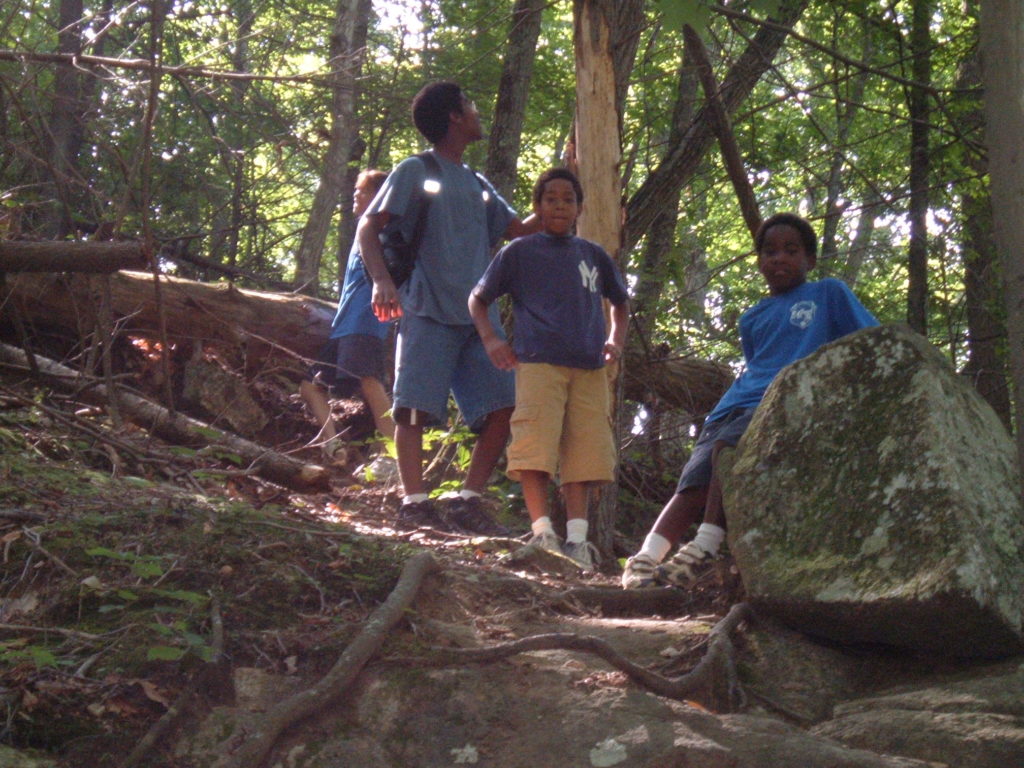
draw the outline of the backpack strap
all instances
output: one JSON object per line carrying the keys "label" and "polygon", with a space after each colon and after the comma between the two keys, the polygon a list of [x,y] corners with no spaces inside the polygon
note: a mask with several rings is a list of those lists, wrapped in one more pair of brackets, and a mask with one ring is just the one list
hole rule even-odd
{"label": "backpack strap", "polygon": [[[435,194],[424,194],[424,190],[419,190],[417,194],[420,200],[419,210],[410,245],[412,252],[418,255],[418,250],[425,232],[428,212]],[[426,171],[424,187],[429,180],[439,184],[442,173],[441,167],[431,151],[415,154],[424,164]]]}

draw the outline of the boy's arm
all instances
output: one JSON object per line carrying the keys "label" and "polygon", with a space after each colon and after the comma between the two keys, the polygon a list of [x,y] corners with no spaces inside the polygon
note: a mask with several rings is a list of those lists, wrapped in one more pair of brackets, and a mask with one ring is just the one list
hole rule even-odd
{"label": "boy's arm", "polygon": [[358,224],[357,235],[360,252],[366,271],[373,284],[371,304],[376,317],[383,322],[401,316],[401,309],[397,290],[384,263],[383,252],[379,237],[389,219],[389,215],[385,210],[377,213],[362,216]]}
{"label": "boy's arm", "polygon": [[468,302],[469,312],[477,331],[481,338],[486,352],[494,365],[501,370],[512,370],[518,362],[514,352],[508,342],[497,335],[488,313],[488,303],[478,296],[476,288],[471,292]]}
{"label": "boy's arm", "polygon": [[613,304],[611,310],[611,326],[609,334],[604,346],[604,355],[606,363],[619,360],[624,352],[624,347],[629,317],[629,308],[628,301],[617,305]]}

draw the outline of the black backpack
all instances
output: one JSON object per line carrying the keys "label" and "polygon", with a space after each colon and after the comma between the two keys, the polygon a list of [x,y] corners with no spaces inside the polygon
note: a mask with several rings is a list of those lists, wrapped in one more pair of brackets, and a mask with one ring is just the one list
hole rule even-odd
{"label": "black backpack", "polygon": [[[423,186],[416,196],[419,200],[419,208],[411,239],[407,243],[398,226],[385,228],[380,237],[385,265],[396,287],[402,286],[412,274],[418,255],[418,251],[425,231],[429,209],[434,198],[440,190],[441,166],[430,151],[414,155],[425,164],[426,174]],[[479,173],[472,171],[486,199],[488,192]]]}
{"label": "black backpack", "polygon": [[[439,188],[441,173],[441,167],[431,152],[424,152],[416,155],[424,164],[426,168],[424,187],[417,195],[419,199],[419,209],[411,240],[406,242],[398,226],[389,227],[380,235],[385,265],[396,287],[405,283],[412,274],[425,229],[430,205]],[[431,180],[435,184],[428,184]],[[427,190],[428,185],[432,190]]]}

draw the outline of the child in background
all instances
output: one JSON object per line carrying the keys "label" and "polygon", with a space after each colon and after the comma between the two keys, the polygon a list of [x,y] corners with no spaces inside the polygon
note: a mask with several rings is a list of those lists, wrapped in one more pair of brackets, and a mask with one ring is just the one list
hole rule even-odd
{"label": "child in background", "polygon": [[[769,294],[740,318],[740,334],[746,367],[709,414],[689,460],[683,468],[675,494],[664,507],[638,553],[628,559],[621,581],[626,590],[660,583],[681,586],[691,585],[702,568],[715,558],[726,533],[721,486],[715,472],[718,453],[725,446],[735,446],[752,419],[755,410],[772,380],[783,367],[814,352],[818,347],[860,329],[879,324],[844,283],[833,278],[807,283],[807,273],[816,265],[817,237],[809,222],[793,213],[779,213],[763,222],[754,236],[759,269],[768,286]],[[667,563],[659,565],[674,545],[704,513],[695,539],[683,545]]]}
{"label": "child in background", "polygon": [[[593,569],[595,548],[588,540],[588,497],[591,486],[614,480],[616,453],[609,411],[609,385],[604,365],[622,356],[628,318],[628,292],[611,258],[597,245],[572,234],[583,200],[583,190],[573,172],[557,167],[540,175],[533,192],[533,205],[543,231],[514,240],[501,250],[469,296],[469,311],[491,361],[500,369],[516,371],[516,404],[511,420],[512,441],[508,450],[508,475],[521,483],[533,534],[529,543],[568,555],[587,571]],[[497,334],[487,307],[506,292],[513,300],[514,346]],[[549,512],[548,489],[556,472],[560,478],[568,518],[565,544],[554,532]],[[607,336],[602,298],[611,301],[611,328]]]}
{"label": "child in background", "polygon": [[[369,408],[378,432],[389,439],[394,438],[394,424],[390,416],[391,402],[384,381],[386,353],[385,342],[391,324],[378,321],[371,307],[371,285],[366,275],[357,242],[353,242],[347,263],[338,308],[332,324],[331,336],[300,386],[300,394],[321,426],[317,439],[326,458],[331,461],[344,453],[344,444],[337,437],[328,399],[328,389],[335,397],[350,397],[358,391]],[[355,184],[353,199],[353,213],[358,221],[388,176],[384,171],[369,169],[360,173]]]}

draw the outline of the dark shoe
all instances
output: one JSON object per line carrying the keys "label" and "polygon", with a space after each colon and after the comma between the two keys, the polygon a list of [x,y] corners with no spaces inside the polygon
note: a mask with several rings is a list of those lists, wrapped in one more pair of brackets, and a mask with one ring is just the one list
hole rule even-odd
{"label": "dark shoe", "polygon": [[706,570],[715,558],[696,544],[693,540],[682,546],[670,560],[657,567],[655,574],[656,580],[661,583],[684,588],[692,586],[697,580],[701,573]]}
{"label": "dark shoe", "polygon": [[418,528],[430,528],[441,531],[450,531],[451,527],[447,524],[438,513],[433,502],[428,500],[418,502],[402,504],[399,508],[396,523],[398,528],[404,530],[410,530]]}
{"label": "dark shoe", "polygon": [[464,498],[460,496],[446,500],[441,514],[443,518],[449,525],[467,533],[473,533],[488,536],[510,536],[510,531],[492,519],[484,509],[484,505],[480,497]]}

